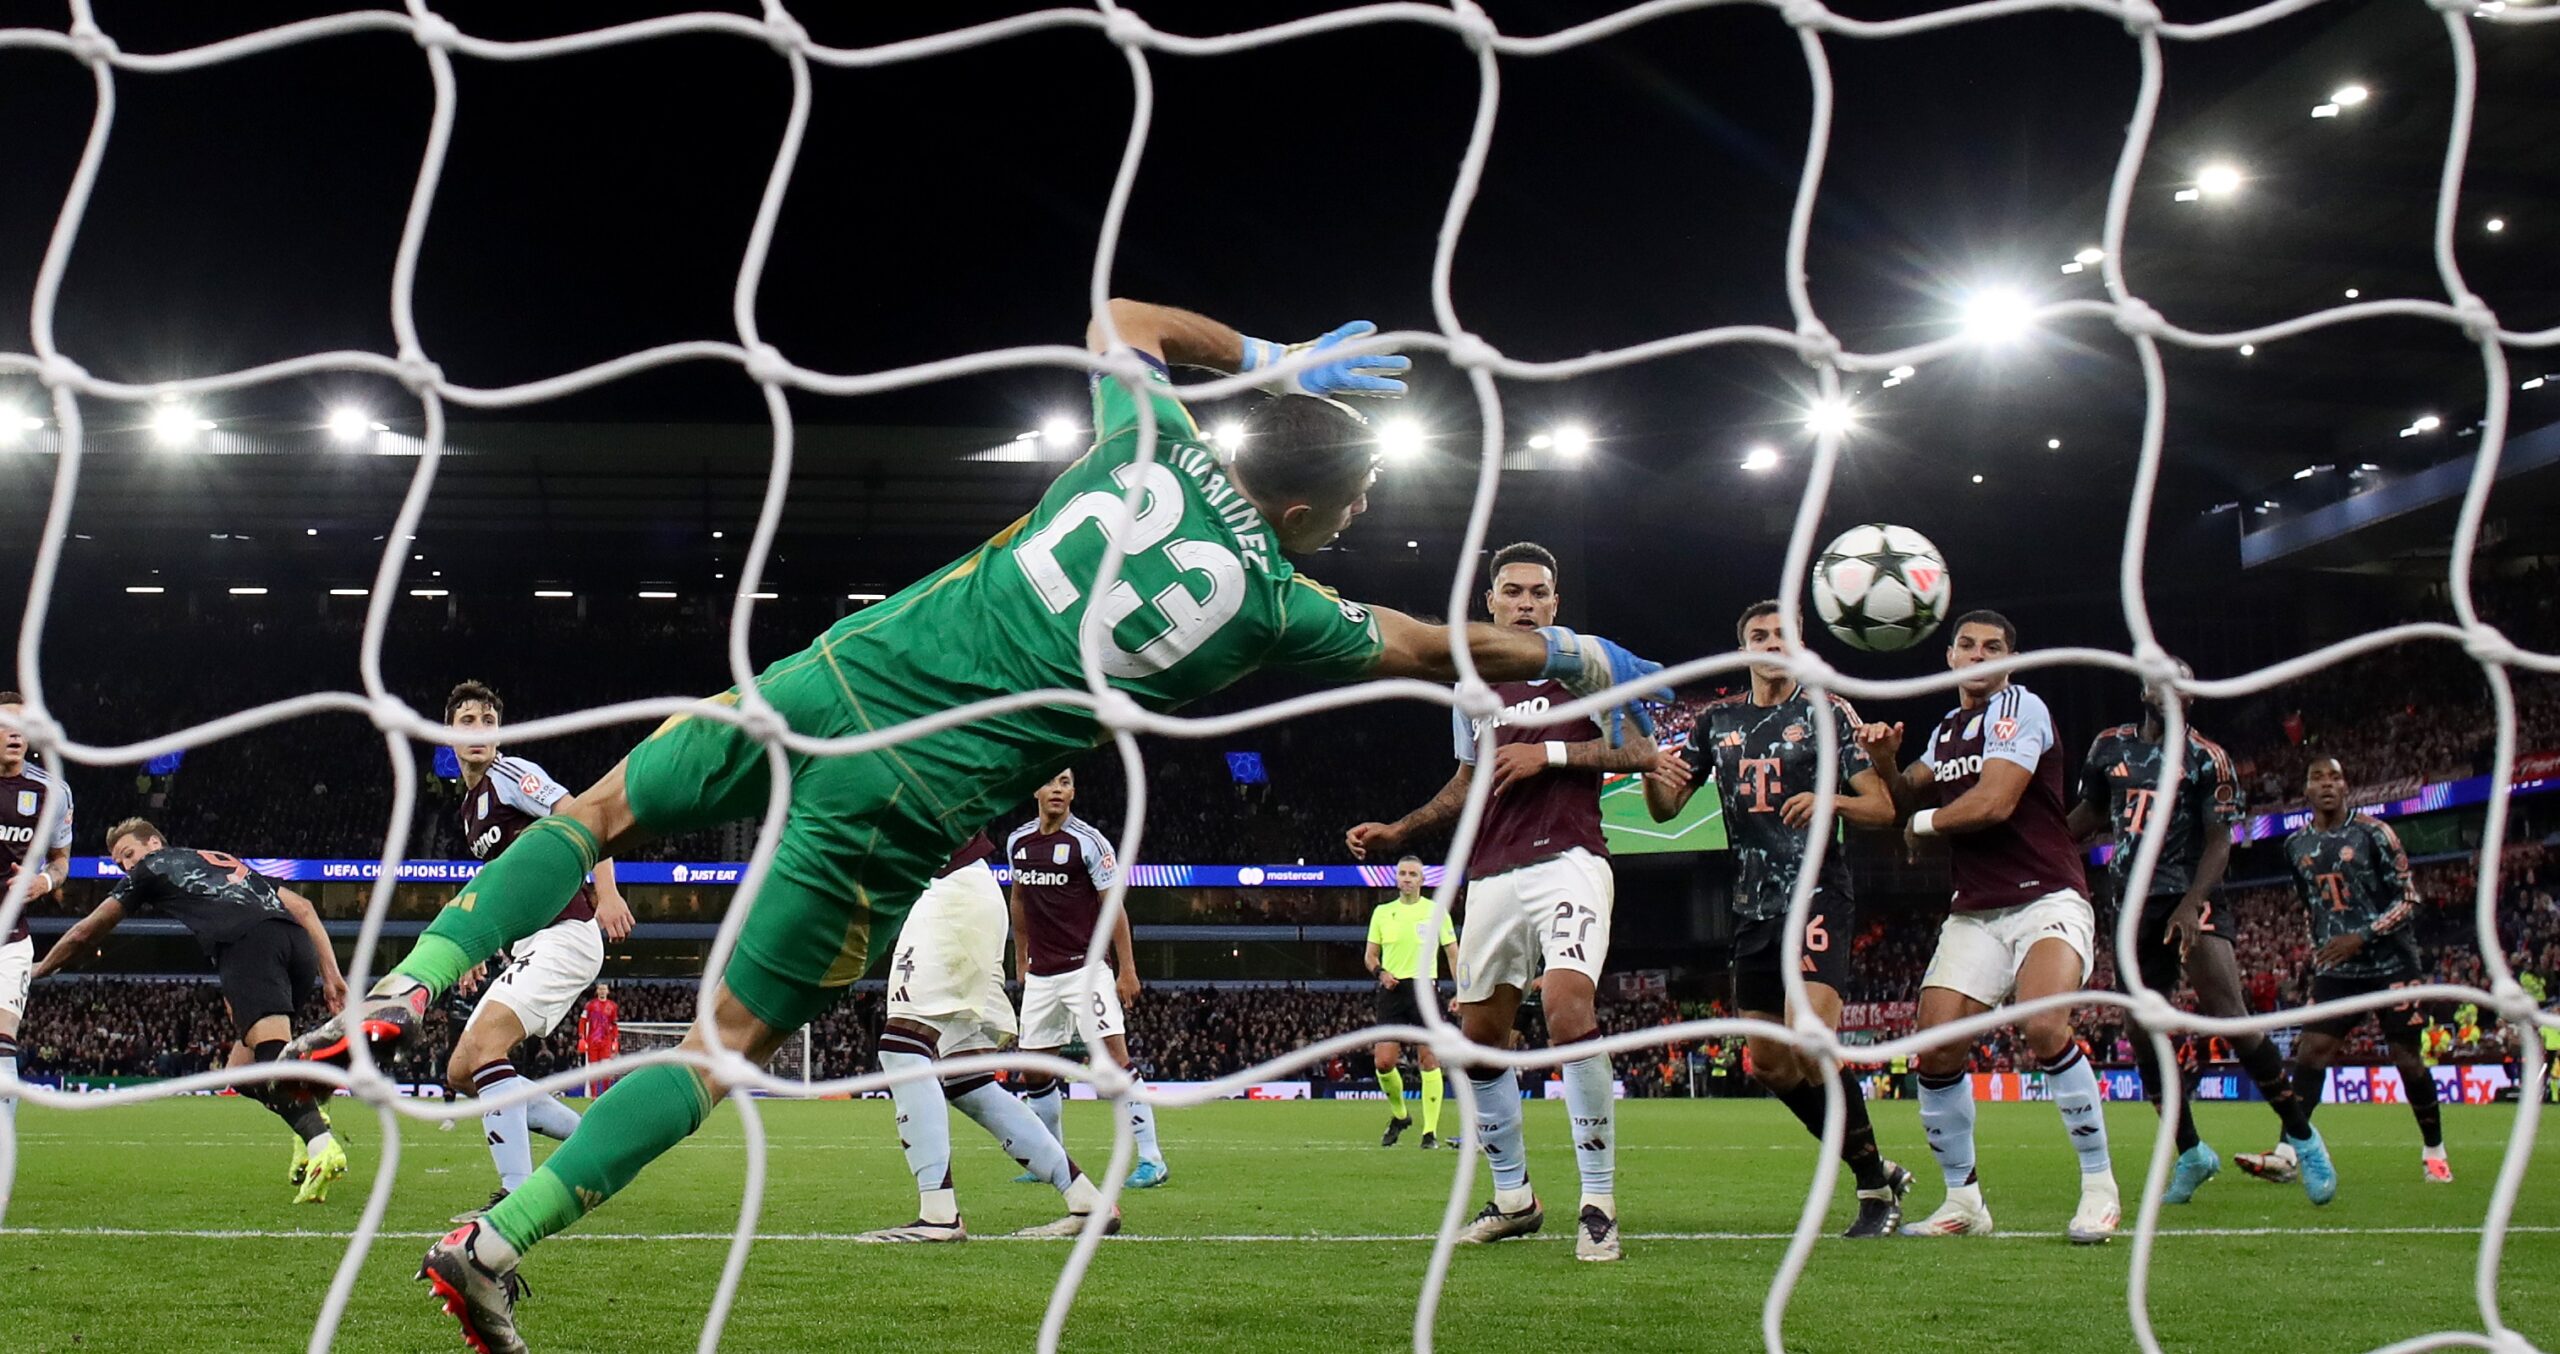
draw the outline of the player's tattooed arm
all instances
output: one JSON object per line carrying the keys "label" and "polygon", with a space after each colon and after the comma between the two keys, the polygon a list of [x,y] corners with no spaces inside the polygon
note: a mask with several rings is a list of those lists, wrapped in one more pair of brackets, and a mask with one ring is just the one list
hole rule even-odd
{"label": "player's tattooed arm", "polygon": [[[1510,744],[1495,750],[1492,791],[1497,796],[1521,781],[1532,778],[1556,766],[1607,772],[1644,772],[1652,769],[1660,749],[1652,738],[1639,732],[1628,736],[1624,743],[1614,748],[1604,738],[1557,744]],[[1561,748],[1562,762],[1555,761],[1556,749]]]}
{"label": "player's tattooed arm", "polygon": [[63,968],[85,949],[101,940],[121,923],[125,910],[120,900],[111,896],[64,932],[31,972],[30,979],[41,979]]}
{"label": "player's tattooed arm", "polygon": [[1433,831],[1455,822],[1472,780],[1473,766],[1462,762],[1446,785],[1425,804],[1392,823],[1363,822],[1346,833],[1346,843],[1356,859],[1364,860],[1395,851],[1414,835]]}
{"label": "player's tattooed arm", "polygon": [[322,993],[328,1009],[334,1014],[342,1009],[348,989],[330,938],[316,910],[310,902],[291,889],[278,888],[279,897],[287,911],[311,938],[322,973]]}

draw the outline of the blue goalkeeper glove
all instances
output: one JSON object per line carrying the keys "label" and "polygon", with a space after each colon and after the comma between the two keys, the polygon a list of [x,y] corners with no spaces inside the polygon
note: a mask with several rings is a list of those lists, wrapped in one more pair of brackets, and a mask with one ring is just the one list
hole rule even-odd
{"label": "blue goalkeeper glove", "polygon": [[[1550,626],[1538,630],[1549,652],[1540,676],[1559,681],[1573,696],[1582,697],[1662,671],[1662,664],[1636,656],[1616,643],[1600,637],[1580,635],[1566,627]],[[1639,700],[1612,709],[1607,727],[1610,747],[1624,745],[1624,726],[1631,716],[1638,730],[1650,738],[1656,730],[1652,719]],[[1667,688],[1637,694],[1642,697],[1668,701],[1674,693]]]}
{"label": "blue goalkeeper glove", "polygon": [[[1400,396],[1406,392],[1406,383],[1398,376],[1410,368],[1410,358],[1396,354],[1365,354],[1344,356],[1275,380],[1266,387],[1274,393],[1332,397],[1344,395],[1375,397]],[[1242,337],[1242,372],[1248,373],[1266,369],[1309,349],[1323,351],[1374,333],[1377,327],[1367,320],[1351,321],[1318,338],[1290,346],[1248,336]]]}

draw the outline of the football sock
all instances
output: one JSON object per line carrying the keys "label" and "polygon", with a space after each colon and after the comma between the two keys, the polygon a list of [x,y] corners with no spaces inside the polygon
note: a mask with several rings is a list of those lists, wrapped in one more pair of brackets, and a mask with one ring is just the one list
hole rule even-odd
{"label": "football sock", "polygon": [[[534,1171],[525,1104],[519,1103],[509,1107],[485,1112],[481,1118],[489,1150],[502,1188],[511,1191],[521,1187]],[[510,1085],[523,1083],[510,1061],[502,1060],[481,1067],[471,1078],[474,1096],[487,1099]]]}
{"label": "football sock", "polygon": [[[242,1088],[243,1092],[266,1106],[286,1122],[308,1147],[320,1138],[328,1136],[330,1125],[314,1090],[308,1083],[271,1081]],[[269,1040],[259,1044],[252,1050],[254,1062],[272,1062],[280,1059],[287,1044],[282,1040]]]}
{"label": "football sock", "polygon": [[1392,1117],[1401,1120],[1411,1117],[1404,1098],[1403,1080],[1399,1068],[1389,1067],[1378,1071],[1377,1080],[1391,1111]]}
{"label": "football sock", "polygon": [[[951,1141],[948,1108],[939,1080],[929,1075],[891,1086],[900,1144],[922,1200],[920,1218],[926,1222],[947,1223],[957,1218],[956,1204],[951,1197]],[[919,1043],[894,1030],[881,1035],[878,1058],[884,1072],[929,1071],[932,1059]]]}
{"label": "football sock", "polygon": [[1494,1179],[1498,1203],[1507,1195],[1526,1196],[1528,1185],[1527,1166],[1522,1137],[1522,1110],[1517,1078],[1513,1069],[1505,1068],[1489,1074],[1478,1070],[1469,1071],[1476,1097],[1476,1130]]}
{"label": "football sock", "polygon": [[[2165,1101],[2165,1089],[2169,1076],[2183,1076],[2182,1070],[2174,1063],[2164,1068],[2160,1063],[2157,1051],[2147,1031],[2136,1030],[2132,1042],[2146,1097],[2156,1112],[2166,1119],[2172,1118]],[[2182,1096],[2180,1107],[2170,1125],[2181,1153],[2197,1146],[2200,1140],[2186,1097]]]}
{"label": "football sock", "polygon": [[2309,1067],[2295,1061],[2289,1065],[2292,1081],[2303,1122],[2307,1126],[2310,1118],[2322,1102],[2326,1081],[2326,1069]]}
{"label": "football sock", "polygon": [[[1843,1097],[1844,1125],[1839,1158],[1851,1169],[1859,1190],[1871,1190],[1886,1187],[1888,1180],[1862,1088],[1844,1067],[1838,1074]],[[1808,1082],[1772,1094],[1786,1106],[1818,1141],[1822,1133],[1825,1119],[1825,1098],[1820,1084]]]}
{"label": "football sock", "polygon": [[1063,1148],[1063,1109],[1066,1098],[1064,1083],[1052,1077],[1033,1086],[1022,1098],[1049,1133]]}
{"label": "football sock", "polygon": [[470,968],[498,952],[501,948],[548,925],[595,867],[600,852],[597,840],[585,826],[565,814],[554,814],[529,825],[496,859],[487,863],[463,891],[443,907],[415,946],[392,973],[427,985],[432,996],[441,996]]}
{"label": "football sock", "polygon": [[2297,1140],[2308,1138],[2311,1132],[2307,1112],[2297,1089],[2272,1041],[2260,1036],[2244,1036],[2233,1041],[2234,1054],[2281,1122],[2283,1136]]}
{"label": "football sock", "polygon": [[1940,1166],[1947,1187],[1951,1190],[1975,1184],[1976,1172],[1974,1133],[1975,1109],[1969,1076],[1961,1071],[1942,1078],[1923,1073],[1919,1077],[1920,1116],[1933,1154]]}
{"label": "football sock", "polygon": [[[14,1036],[0,1035],[0,1072],[13,1079],[18,1075],[18,1045]],[[12,1095],[0,1095],[0,1112],[4,1112],[13,1122],[17,1111],[17,1096]]]}
{"label": "football sock", "polygon": [[2409,1106],[2421,1132],[2423,1146],[2431,1150],[2442,1147],[2441,1111],[2438,1091],[2430,1070],[2421,1064],[2414,1069],[2414,1075],[2404,1070],[2402,1077]]}
{"label": "football sock", "polygon": [[1134,1101],[1123,1101],[1123,1110],[1133,1126],[1137,1156],[1140,1161],[1162,1166],[1166,1163],[1158,1140],[1154,1106]]}
{"label": "football sock", "polygon": [[518,1256],[544,1238],[571,1225],[630,1183],[642,1168],[699,1128],[715,1101],[701,1074],[691,1067],[660,1063],[626,1075],[584,1115],[579,1131],[544,1163],[523,1186],[487,1214],[486,1221]]}
{"label": "football sock", "polygon": [[1039,1117],[1021,1100],[986,1078],[975,1078],[976,1084],[963,1091],[956,1084],[945,1088],[950,1103],[992,1135],[1005,1152],[1025,1168],[1064,1193],[1079,1175],[1073,1162]]}
{"label": "football sock", "polygon": [[545,1095],[528,1102],[524,1107],[528,1126],[532,1131],[563,1142],[575,1132],[580,1122],[580,1116],[555,1095]]}
{"label": "football sock", "polygon": [[1438,1067],[1421,1070],[1422,1129],[1426,1134],[1435,1136],[1439,1134],[1440,1112],[1444,1097],[1443,1073]]}
{"label": "football sock", "polygon": [[[1585,1202],[1613,1195],[1615,1128],[1612,1068],[1607,1055],[1594,1054],[1563,1064],[1562,1079]],[[1615,1212],[1604,1203],[1604,1211]]]}
{"label": "football sock", "polygon": [[2073,1040],[2059,1057],[2044,1065],[2046,1085],[2063,1120],[2084,1175],[2107,1173],[2111,1169],[2103,1110],[2103,1095],[2093,1070],[2077,1041]]}

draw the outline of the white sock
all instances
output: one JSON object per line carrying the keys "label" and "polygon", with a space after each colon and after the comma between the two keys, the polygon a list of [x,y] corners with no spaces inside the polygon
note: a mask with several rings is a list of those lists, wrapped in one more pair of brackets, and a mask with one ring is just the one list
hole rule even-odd
{"label": "white sock", "polygon": [[[12,1051],[4,1056],[0,1056],[0,1072],[5,1072],[7,1076],[13,1079],[18,1075],[19,1065],[13,1041],[10,1046]],[[17,1113],[18,1099],[14,1094],[0,1095],[0,1108],[13,1123]]]}
{"label": "white sock", "polygon": [[510,1272],[520,1263],[521,1256],[505,1238],[483,1219],[472,1224],[467,1250],[473,1260],[492,1273],[503,1274]]}
{"label": "white sock", "polygon": [[1048,1130],[1051,1137],[1063,1148],[1063,1109],[1066,1099],[1064,1082],[1053,1080],[1046,1089],[1021,1097]]}
{"label": "white sock", "polygon": [[1164,1166],[1165,1160],[1160,1147],[1153,1106],[1143,1103],[1123,1101],[1122,1108],[1133,1126],[1137,1153],[1139,1161]]}
{"label": "white sock", "polygon": [[1928,1141],[1950,1192],[1975,1183],[1974,1103],[1970,1078],[1959,1072],[1950,1085],[1934,1086],[1925,1074],[1920,1080],[1920,1115]]}
{"label": "white sock", "polygon": [[1066,1152],[1036,1114],[1023,1101],[992,1082],[986,1082],[949,1102],[993,1136],[1006,1153],[1028,1170],[1064,1193],[1069,1193],[1078,1176]]}
{"label": "white sock", "polygon": [[[534,1171],[525,1103],[520,1102],[507,1108],[485,1112],[481,1117],[484,1133],[501,1188],[511,1192],[522,1186]],[[505,1088],[525,1084],[508,1063],[502,1062],[483,1067],[473,1078],[474,1095],[486,1100]]]}
{"label": "white sock", "polygon": [[[896,1084],[891,1087],[902,1148],[926,1211],[919,1213],[926,1221],[948,1222],[958,1214],[949,1197],[951,1146],[947,1105],[939,1080],[929,1076]],[[883,1071],[900,1072],[930,1068],[930,1060],[919,1054],[882,1049],[879,1058]],[[949,1216],[936,1217],[929,1211],[939,1193],[944,1207],[955,1209]]]}
{"label": "white sock", "polygon": [[1516,1205],[1504,1205],[1506,1212],[1527,1206],[1528,1178],[1522,1128],[1522,1111],[1516,1073],[1507,1067],[1489,1078],[1471,1070],[1476,1100],[1475,1127],[1494,1180],[1498,1205],[1507,1197],[1518,1201]]}
{"label": "white sock", "polygon": [[556,1096],[545,1095],[528,1102],[524,1107],[528,1126],[533,1132],[564,1142],[575,1132],[580,1122],[580,1116]]}
{"label": "white sock", "polygon": [[[1606,1199],[1614,1193],[1614,1103],[1610,1059],[1594,1054],[1563,1065],[1562,1080],[1584,1199]],[[1614,1206],[1603,1204],[1604,1210],[1614,1215]]]}
{"label": "white sock", "polygon": [[2060,1113],[2084,1176],[2111,1172],[2102,1092],[2091,1066],[2075,1040],[2059,1063],[2045,1068],[2045,1083]]}
{"label": "white sock", "polygon": [[2422,1160],[2447,1160],[2445,1147],[2441,1143],[2434,1146],[2422,1146]]}

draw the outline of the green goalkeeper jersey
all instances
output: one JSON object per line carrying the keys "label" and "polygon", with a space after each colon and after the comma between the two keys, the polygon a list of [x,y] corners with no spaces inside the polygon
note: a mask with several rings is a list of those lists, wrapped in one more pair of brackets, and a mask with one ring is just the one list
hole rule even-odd
{"label": "green goalkeeper jersey", "polygon": [[[1108,378],[1093,383],[1095,447],[1057,477],[1034,510],[979,548],[881,603],[839,622],[780,670],[822,656],[839,675],[838,696],[863,728],[877,729],[986,698],[1052,687],[1084,689],[1078,638],[1088,610],[1098,604],[1108,629],[1101,662],[1110,684],[1150,710],[1169,711],[1269,666],[1345,680],[1369,673],[1383,646],[1370,613],[1294,571],[1260,513],[1231,482],[1159,369],[1147,383],[1159,437],[1153,462],[1139,465],[1139,403],[1126,386]],[[1050,705],[993,715],[896,746],[901,774],[959,841],[996,810],[1022,797],[1100,741],[1099,727],[1084,707]],[[1119,578],[1099,600],[1093,592],[1109,532],[1132,485],[1146,492],[1122,539],[1125,555]]]}

